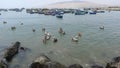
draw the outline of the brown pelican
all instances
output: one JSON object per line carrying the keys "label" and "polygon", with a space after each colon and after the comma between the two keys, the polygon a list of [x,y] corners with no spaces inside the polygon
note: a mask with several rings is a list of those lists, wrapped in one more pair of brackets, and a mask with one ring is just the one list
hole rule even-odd
{"label": "brown pelican", "polygon": [[42,28],[42,31],[45,31],[45,28]]}
{"label": "brown pelican", "polygon": [[57,38],[53,37],[53,42],[55,43],[59,40]]}
{"label": "brown pelican", "polygon": [[49,32],[45,32],[45,36],[48,41],[51,37],[51,34]]}
{"label": "brown pelican", "polygon": [[37,30],[33,29],[31,30],[34,32]]}
{"label": "brown pelican", "polygon": [[23,23],[20,24],[23,25]]}
{"label": "brown pelican", "polygon": [[102,26],[98,28],[103,29],[104,29],[104,26]]}
{"label": "brown pelican", "polygon": [[15,30],[17,28],[14,26],[10,28],[13,30]]}
{"label": "brown pelican", "polygon": [[5,21],[3,21],[3,24],[7,24],[7,22]]}
{"label": "brown pelican", "polygon": [[80,37],[83,35],[79,32],[78,35]]}
{"label": "brown pelican", "polygon": [[78,36],[76,36],[72,38],[73,43],[74,42],[78,42]]}
{"label": "brown pelican", "polygon": [[61,27],[59,30],[59,33],[65,35],[65,33]]}

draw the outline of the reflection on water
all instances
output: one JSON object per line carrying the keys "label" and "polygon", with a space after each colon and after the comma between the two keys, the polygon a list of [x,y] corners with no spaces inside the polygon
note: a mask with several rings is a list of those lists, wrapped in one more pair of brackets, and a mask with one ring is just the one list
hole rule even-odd
{"label": "reflection on water", "polygon": [[[88,66],[91,64],[95,64],[99,63],[99,64],[103,65],[113,57],[119,55],[120,53],[120,48],[119,44],[120,36],[120,24],[119,22],[120,12],[114,12],[94,15],[89,15],[75,16],[71,14],[65,14],[63,19],[56,19],[56,17],[52,16],[36,15],[38,14],[34,15],[27,14],[24,12],[20,13],[6,12],[2,12],[2,14],[0,17],[0,52],[1,54],[4,50],[6,48],[12,45],[11,43],[15,42],[16,41],[20,41],[22,46],[26,47],[31,50],[25,53],[21,53],[16,56],[15,57],[10,65],[11,65],[10,68],[27,68],[32,61],[42,53],[45,53],[47,56],[56,61],[58,61],[66,65],[69,65],[75,63],[79,63],[83,65],[84,66]],[[51,40],[46,43],[48,44],[43,44],[42,39],[44,35],[43,31],[42,33],[42,28],[46,28],[46,30],[56,37],[58,38],[58,42],[56,43],[51,42]],[[80,38],[78,43],[73,42],[71,41],[72,37],[76,35],[79,31],[80,32],[82,33],[82,37]],[[62,27],[66,33],[66,35],[62,36],[58,33],[58,31],[60,27]],[[11,28],[11,26],[16,26],[16,30],[12,31]],[[105,29],[104,30],[100,30],[99,27],[104,25]],[[7,24],[3,24],[2,21],[7,21]],[[32,32],[33,27],[36,31],[37,32]],[[23,25],[20,24],[23,23]]]}

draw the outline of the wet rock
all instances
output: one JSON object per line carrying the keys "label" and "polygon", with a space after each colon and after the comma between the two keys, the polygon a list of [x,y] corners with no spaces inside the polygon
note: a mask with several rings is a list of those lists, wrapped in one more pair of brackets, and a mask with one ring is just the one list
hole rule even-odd
{"label": "wet rock", "polygon": [[120,56],[116,57],[114,57],[112,61],[108,63],[107,63],[105,68],[120,68]]}
{"label": "wet rock", "polygon": [[44,68],[68,68],[66,66],[59,63],[60,62],[56,62],[50,61],[52,62],[48,62],[46,63]]}
{"label": "wet rock", "polygon": [[113,62],[117,63],[120,62],[120,56],[113,58]]}
{"label": "wet rock", "polygon": [[24,47],[20,47],[20,51],[21,50],[25,51],[25,48]]}
{"label": "wet rock", "polygon": [[105,68],[102,66],[98,65],[95,65],[91,66],[91,68]]}
{"label": "wet rock", "polygon": [[44,68],[46,66],[43,64],[38,63],[40,62],[35,62],[31,64],[30,68]]}
{"label": "wet rock", "polygon": [[74,65],[71,65],[67,68],[84,68],[79,64],[72,64]]}
{"label": "wet rock", "polygon": [[107,63],[106,67],[104,68],[117,68],[116,64],[112,63]]}
{"label": "wet rock", "polygon": [[57,62],[54,62],[50,60],[47,56],[43,55],[42,55],[34,61],[30,66],[30,68],[65,68],[67,67]]}
{"label": "wet rock", "polygon": [[16,42],[12,47],[8,48],[7,52],[5,52],[4,57],[5,58],[7,62],[11,61],[14,56],[18,53],[20,45],[20,42]]}
{"label": "wet rock", "polygon": [[39,62],[41,64],[45,64],[45,63],[50,61],[51,60],[47,57],[48,56],[42,55],[33,62]]}
{"label": "wet rock", "polygon": [[5,63],[0,62],[0,68],[8,68],[8,65],[4,64]]}

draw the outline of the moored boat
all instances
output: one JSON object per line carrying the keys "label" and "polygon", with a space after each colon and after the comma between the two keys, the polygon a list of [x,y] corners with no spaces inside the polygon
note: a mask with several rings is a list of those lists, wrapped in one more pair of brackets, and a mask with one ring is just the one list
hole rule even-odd
{"label": "moored boat", "polygon": [[91,12],[88,13],[90,14],[96,14],[96,12],[95,11],[91,11]]}
{"label": "moored boat", "polygon": [[77,10],[75,11],[75,15],[83,15],[87,14],[85,11]]}
{"label": "moored boat", "polygon": [[63,15],[56,15],[57,18],[63,18]]}

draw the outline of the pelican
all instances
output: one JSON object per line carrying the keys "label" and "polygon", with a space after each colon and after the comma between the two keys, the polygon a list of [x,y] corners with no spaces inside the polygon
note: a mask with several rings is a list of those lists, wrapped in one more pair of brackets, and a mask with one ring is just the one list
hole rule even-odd
{"label": "pelican", "polygon": [[72,38],[72,41],[77,42],[78,42],[78,36],[76,36]]}
{"label": "pelican", "polygon": [[34,32],[37,30],[33,29],[31,30]]}
{"label": "pelican", "polygon": [[103,29],[104,29],[104,26],[102,26],[98,28]]}

